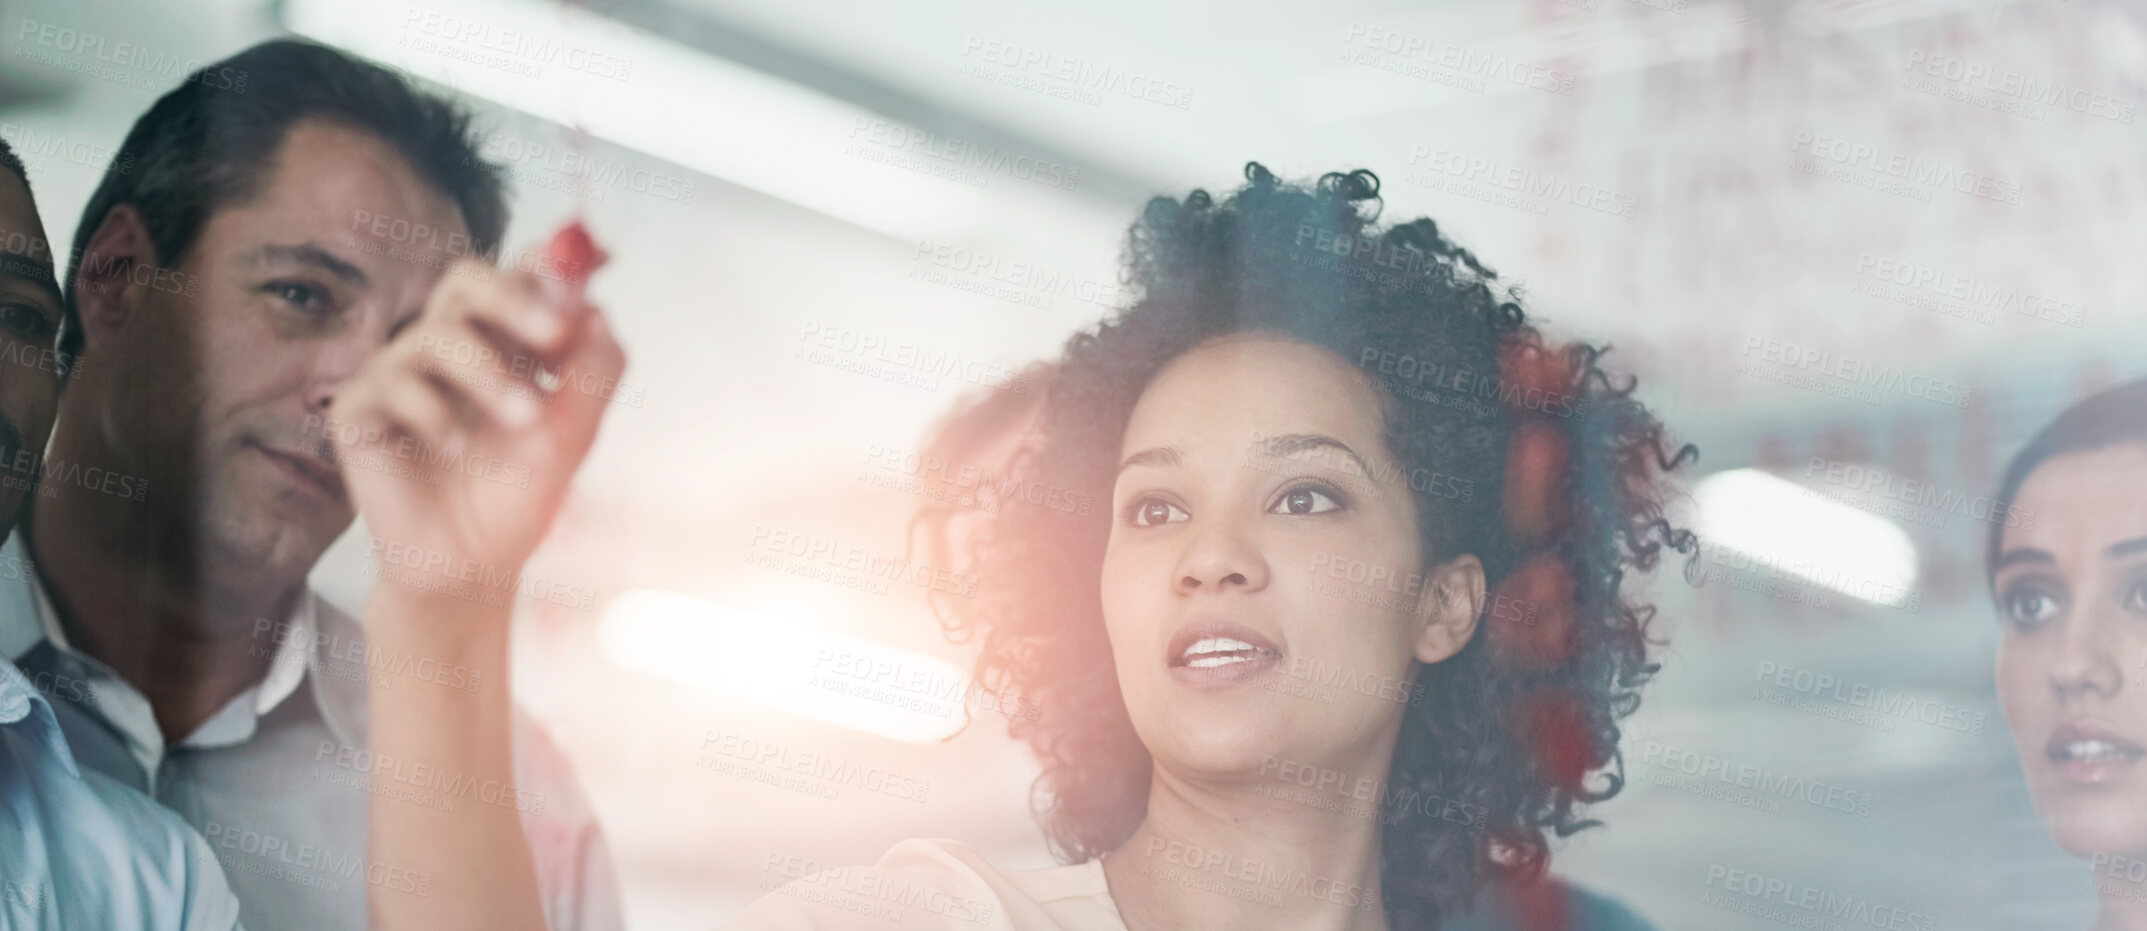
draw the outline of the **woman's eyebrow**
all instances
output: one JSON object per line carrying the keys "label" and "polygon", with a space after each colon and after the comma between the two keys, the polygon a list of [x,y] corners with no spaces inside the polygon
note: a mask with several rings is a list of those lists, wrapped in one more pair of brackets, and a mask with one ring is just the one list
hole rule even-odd
{"label": "woman's eyebrow", "polygon": [[2008,550],[1999,556],[1992,566],[1993,573],[2016,563],[2031,562],[2050,564],[2056,562],[2050,553],[2041,549],[2029,547]]}
{"label": "woman's eyebrow", "polygon": [[1333,448],[1355,461],[1362,474],[1369,475],[1374,474],[1363,458],[1345,443],[1333,437],[1321,434],[1285,434],[1262,438],[1259,444],[1259,452],[1269,457],[1282,458],[1291,457],[1314,448]]}
{"label": "woman's eyebrow", "polygon": [[1128,469],[1137,466],[1155,466],[1162,467],[1183,465],[1183,457],[1175,447],[1162,446],[1145,449],[1127,456],[1117,472],[1122,473]]}

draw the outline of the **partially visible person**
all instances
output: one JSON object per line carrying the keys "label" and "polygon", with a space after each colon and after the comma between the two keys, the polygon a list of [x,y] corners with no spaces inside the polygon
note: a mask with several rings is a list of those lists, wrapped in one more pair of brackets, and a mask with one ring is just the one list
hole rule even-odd
{"label": "partially visible person", "polygon": [[[79,769],[45,692],[64,693],[79,689],[80,683],[43,676],[35,682],[0,657],[0,927],[12,929],[217,929],[238,928],[238,903],[205,840],[174,813],[104,775]],[[21,159],[0,140],[0,457],[0,537],[7,536],[36,486],[37,470],[68,367],[56,351],[63,305],[51,253]],[[0,576],[20,579],[30,566],[13,558],[0,563]]]}
{"label": "partially visible person", "polygon": [[[540,888],[543,917],[555,929],[618,928],[618,888],[596,820],[562,754],[504,699],[505,658],[474,647],[375,634],[307,588],[307,572],[354,518],[353,493],[335,457],[349,386],[404,335],[450,336],[472,321],[587,321],[580,306],[546,298],[537,275],[490,267],[508,219],[500,175],[475,152],[465,113],[386,70],[310,42],[279,40],[257,45],[187,78],[139,117],[116,153],[131,169],[107,174],[84,210],[66,278],[69,316],[62,351],[81,359],[61,398],[41,498],[1,555],[33,566],[24,579],[0,580],[0,653],[31,674],[85,684],[52,702],[79,763],[152,796],[200,830],[225,865],[250,923],[264,928],[481,927],[423,920],[474,895],[521,903],[526,879]],[[370,722],[426,702],[461,702],[510,722],[514,739],[478,753],[381,755]],[[433,448],[421,465],[476,468],[475,476],[535,510],[579,457],[492,463]],[[375,528],[380,558],[438,541],[393,520]],[[484,860],[445,856],[463,831],[514,839]],[[419,836],[391,828],[388,848],[373,843],[368,818],[387,809],[398,826],[418,818],[438,832]],[[459,479],[452,500],[427,499],[449,527],[475,501]],[[486,578],[511,580],[484,597],[514,600],[519,563],[486,565]],[[527,928],[518,905],[486,919]],[[204,75],[247,75],[244,94]],[[512,751],[510,768],[481,765],[487,753]],[[390,444],[382,470],[411,467]],[[407,593],[382,572],[386,603]],[[469,377],[450,364],[425,377]]]}
{"label": "partially visible person", "polygon": [[1987,551],[1989,583],[2002,630],[1995,658],[1995,686],[2023,768],[2032,804],[2060,848],[2088,862],[2088,884],[2099,902],[2094,931],[2141,931],[2147,924],[2147,830],[2147,624],[2147,472],[2147,379],[2100,392],[2069,407],[2033,437],[2011,460],[1997,488]]}
{"label": "partially visible person", "polygon": [[[958,840],[904,840],[873,865],[803,876],[733,915],[726,928],[789,931],[886,926],[1007,931],[1158,931],[1185,928],[1375,931],[1475,926],[1561,931],[1650,927],[1618,902],[1545,879],[1550,840],[1595,825],[1587,810],[1621,788],[1619,726],[1653,673],[1650,607],[1626,585],[1671,550],[1695,552],[1696,539],[1663,519],[1667,475],[1690,456],[1590,345],[1549,342],[1491,270],[1427,219],[1379,225],[1378,178],[1361,169],[1295,185],[1252,163],[1234,193],[1153,199],[1130,231],[1132,306],[1069,341],[1034,417],[1013,401],[970,408],[949,429],[1000,423],[1023,433],[1012,445],[948,436],[933,449],[1012,450],[994,512],[935,541],[962,556],[952,567],[983,581],[974,597],[938,602],[950,634],[981,636],[976,685],[1041,713],[1007,718],[1041,763],[1035,812],[1063,867],[1004,871]],[[957,515],[934,504],[922,530]]]}

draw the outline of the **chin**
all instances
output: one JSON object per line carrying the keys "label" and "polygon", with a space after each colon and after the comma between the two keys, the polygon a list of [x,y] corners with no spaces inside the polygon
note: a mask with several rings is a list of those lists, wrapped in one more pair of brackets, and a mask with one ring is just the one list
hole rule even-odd
{"label": "chin", "polygon": [[1239,701],[1227,706],[1220,704],[1198,709],[1178,709],[1168,724],[1167,740],[1173,760],[1180,768],[1207,774],[1257,773],[1269,757],[1282,757],[1288,744],[1268,709],[1255,702]]}
{"label": "chin", "polygon": [[2097,854],[2147,852],[2147,801],[2134,798],[2111,798],[2095,799],[2069,798],[2061,800],[2039,800],[2037,807],[2057,844],[2075,857],[2089,858]]}

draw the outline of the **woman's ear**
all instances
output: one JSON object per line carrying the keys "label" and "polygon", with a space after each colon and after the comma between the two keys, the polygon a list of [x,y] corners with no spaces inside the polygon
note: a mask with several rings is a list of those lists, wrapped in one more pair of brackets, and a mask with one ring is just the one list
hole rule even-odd
{"label": "woman's ear", "polygon": [[126,324],[134,299],[135,267],[156,265],[156,250],[141,214],[132,205],[122,204],[109,209],[85,245],[72,284],[73,299],[83,331],[85,351],[109,342],[117,330]]}
{"label": "woman's ear", "polygon": [[1482,565],[1475,555],[1465,554],[1434,567],[1419,596],[1417,617],[1423,624],[1415,644],[1415,658],[1426,664],[1442,661],[1459,652],[1468,642],[1479,622],[1485,601],[1486,584]]}

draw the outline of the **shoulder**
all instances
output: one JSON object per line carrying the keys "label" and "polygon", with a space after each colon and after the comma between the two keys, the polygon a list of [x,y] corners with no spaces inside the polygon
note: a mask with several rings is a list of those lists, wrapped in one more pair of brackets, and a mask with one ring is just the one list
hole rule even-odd
{"label": "shoulder", "polygon": [[1656,926],[1617,899],[1555,877],[1551,877],[1523,886],[1488,886],[1479,894],[1474,911],[1457,916],[1446,925],[1452,931],[1510,931],[1543,925],[1548,915],[1550,926],[1579,931],[1657,931]]}
{"label": "shoulder", "polygon": [[[137,901],[159,912],[154,926],[225,930],[237,927],[239,904],[208,841],[175,813],[152,799],[94,770],[81,771],[81,785],[85,796],[92,799],[115,836],[101,839],[82,831],[92,819],[77,820],[70,835],[93,844],[103,840],[124,844],[123,855],[132,862],[119,874],[139,884],[135,896],[119,895],[114,901]],[[106,857],[123,851],[105,851]]]}
{"label": "shoulder", "polygon": [[777,931],[858,927],[867,916],[906,927],[1000,931],[1122,931],[1096,863],[1029,871],[1002,871],[993,866],[974,847],[957,841],[912,839],[894,845],[871,867],[829,867],[801,858],[770,862],[757,889],[767,894],[731,920],[725,928]]}

